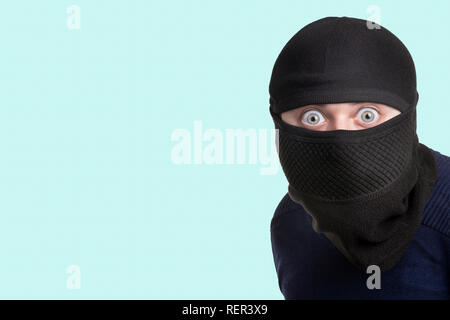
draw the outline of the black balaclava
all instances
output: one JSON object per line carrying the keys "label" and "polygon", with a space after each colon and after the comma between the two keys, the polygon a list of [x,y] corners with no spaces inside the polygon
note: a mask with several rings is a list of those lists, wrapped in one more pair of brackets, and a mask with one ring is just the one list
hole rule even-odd
{"label": "black balaclava", "polygon": [[[414,63],[407,49],[399,39],[385,28],[369,29],[365,20],[346,17],[327,17],[308,24],[293,36],[284,47],[275,62],[270,82],[270,111],[278,133],[278,150],[281,165],[289,183],[288,191],[292,200],[301,204],[312,217],[314,231],[324,234],[342,253],[352,263],[365,271],[369,265],[377,265],[384,272],[396,265],[406,250],[420,224],[424,206],[437,178],[437,167],[431,150],[419,142],[416,132],[416,107],[418,100]],[[347,130],[317,131],[291,125],[281,119],[281,112],[312,104],[339,103],[344,102],[377,102],[399,109],[400,114],[376,126],[361,130]]]}

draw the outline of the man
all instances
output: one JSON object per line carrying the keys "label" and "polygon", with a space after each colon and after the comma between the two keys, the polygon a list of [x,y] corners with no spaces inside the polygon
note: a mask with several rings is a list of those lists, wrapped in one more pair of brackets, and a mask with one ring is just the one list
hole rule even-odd
{"label": "man", "polygon": [[[385,28],[376,29],[368,28],[365,20],[346,17],[327,17],[309,24],[292,37],[281,51],[275,63],[269,85],[271,114],[278,132],[278,151],[282,167],[289,184],[288,193],[278,205],[271,223],[272,250],[280,288],[285,299],[449,299],[450,232],[449,228],[450,158],[419,143],[416,131],[416,107],[419,97],[416,87],[416,76],[414,63],[407,49],[399,39]],[[376,276],[378,270],[379,284],[370,286],[368,279],[372,273]]]}

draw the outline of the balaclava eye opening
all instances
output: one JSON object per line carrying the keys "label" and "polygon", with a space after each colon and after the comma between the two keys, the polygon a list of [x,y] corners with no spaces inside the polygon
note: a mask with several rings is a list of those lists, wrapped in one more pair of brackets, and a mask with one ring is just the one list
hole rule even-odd
{"label": "balaclava eye opening", "polygon": [[[419,143],[416,131],[416,107],[419,96],[416,89],[416,74],[413,60],[407,49],[400,40],[385,28],[369,29],[365,20],[345,17],[327,17],[309,24],[296,33],[283,48],[274,65],[269,87],[270,97],[270,113],[278,130],[278,149],[281,165],[289,183],[288,191],[291,198],[302,205],[312,217],[314,231],[323,233],[347,258],[354,265],[364,270],[370,265],[378,265],[383,272],[393,268],[401,258],[420,224],[423,208],[437,177],[437,169],[431,150]],[[303,106],[313,104],[341,103],[342,102],[377,102],[399,109],[400,114],[374,127],[361,130],[316,131],[291,125],[281,120],[281,113]]]}

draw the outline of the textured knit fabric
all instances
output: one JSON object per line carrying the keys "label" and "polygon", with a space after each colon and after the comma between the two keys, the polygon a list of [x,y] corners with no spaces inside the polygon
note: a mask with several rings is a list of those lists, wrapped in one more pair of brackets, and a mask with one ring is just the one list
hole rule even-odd
{"label": "textured knit fabric", "polygon": [[450,213],[450,157],[433,150],[438,169],[438,178],[431,194],[427,200],[422,216],[421,224],[403,256],[397,265],[389,271],[381,273],[381,289],[368,290],[366,282],[369,275],[352,265],[323,234],[315,232],[312,227],[312,219],[301,205],[291,200],[288,194],[279,203],[271,222],[271,236],[273,256],[280,290],[286,299],[450,299],[450,231],[449,227]]}

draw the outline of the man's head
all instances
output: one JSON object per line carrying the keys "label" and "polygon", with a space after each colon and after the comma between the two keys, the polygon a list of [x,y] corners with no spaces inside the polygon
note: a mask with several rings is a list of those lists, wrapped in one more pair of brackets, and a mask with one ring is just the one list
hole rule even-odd
{"label": "man's head", "polygon": [[386,28],[369,29],[365,20],[346,17],[328,17],[310,23],[295,34],[282,49],[273,67],[269,88],[270,96],[270,111],[278,133],[278,150],[281,164],[290,185],[291,196],[299,200],[306,195],[329,201],[342,201],[365,196],[378,192],[400,177],[414,163],[417,152],[418,138],[416,134],[416,106],[418,98],[415,67],[410,53],[400,40]]}

